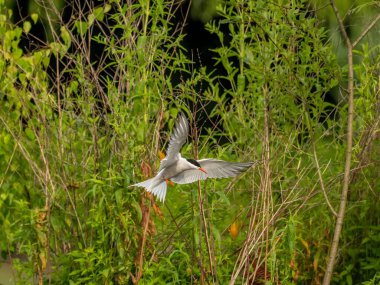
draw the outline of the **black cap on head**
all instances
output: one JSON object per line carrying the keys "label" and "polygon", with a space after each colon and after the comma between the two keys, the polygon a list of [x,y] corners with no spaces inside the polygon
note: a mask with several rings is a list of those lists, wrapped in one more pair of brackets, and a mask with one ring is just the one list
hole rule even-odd
{"label": "black cap on head", "polygon": [[196,160],[192,159],[186,159],[187,161],[198,167],[202,167],[201,166]]}

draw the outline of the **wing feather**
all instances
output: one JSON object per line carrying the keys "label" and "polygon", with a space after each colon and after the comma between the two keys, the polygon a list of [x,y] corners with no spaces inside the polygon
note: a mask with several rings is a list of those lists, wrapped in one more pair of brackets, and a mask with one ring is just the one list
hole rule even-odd
{"label": "wing feather", "polygon": [[201,166],[207,173],[208,178],[221,178],[234,177],[241,173],[245,171],[250,167],[256,163],[252,162],[247,162],[241,163],[222,161],[224,160],[210,159],[201,159],[203,160],[198,160],[198,161]]}
{"label": "wing feather", "polygon": [[173,133],[170,138],[169,145],[167,151],[166,157],[162,160],[160,166],[159,171],[169,166],[179,159],[180,157],[180,150],[187,139],[189,130],[189,125],[187,120],[185,116],[181,113],[180,113],[176,121]]}
{"label": "wing feather", "polygon": [[203,180],[207,179],[207,174],[197,169],[191,169],[193,170],[188,170],[184,171],[173,177],[171,179],[174,183],[181,184],[187,184],[192,183],[199,180]]}
{"label": "wing feather", "polygon": [[201,166],[207,173],[207,174],[197,169],[187,170],[182,172],[176,176],[171,178],[174,183],[181,184],[186,184],[194,182],[200,180],[204,180],[208,178],[223,178],[234,177],[241,173],[245,171],[250,167],[255,164],[255,162],[237,163],[214,159],[203,159],[197,161]]}

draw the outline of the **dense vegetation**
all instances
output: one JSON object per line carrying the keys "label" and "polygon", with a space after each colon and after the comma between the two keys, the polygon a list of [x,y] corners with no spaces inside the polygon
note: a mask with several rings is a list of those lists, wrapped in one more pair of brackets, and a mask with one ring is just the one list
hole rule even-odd
{"label": "dense vegetation", "polygon": [[[19,44],[40,19],[37,13],[17,24],[12,23],[12,11],[0,2],[0,250],[4,259],[9,258],[18,273],[17,279],[20,284],[31,281],[42,284],[207,284],[212,283],[321,284],[329,257],[343,185],[348,182],[348,199],[332,282],[338,284],[377,284],[380,279],[380,192],[379,159],[380,66],[379,45],[367,42],[365,37],[354,47],[353,130],[352,148],[348,145],[347,132],[349,128],[349,65],[339,63],[327,31],[323,28],[305,1],[219,1],[212,19],[204,19],[207,30],[218,39],[218,46],[211,50],[215,64],[205,67],[194,52],[192,58],[183,43],[186,39],[182,24],[174,25],[180,4],[170,0],[121,2],[116,0],[99,4],[87,3],[91,11],[84,13],[78,8],[69,22],[62,22],[59,10],[49,4],[44,6],[51,32],[51,40],[33,51],[26,51]],[[261,161],[258,165],[237,179],[208,181],[170,188],[164,205],[140,189],[127,188],[131,184],[153,176],[158,165],[160,153],[164,152],[176,117],[181,110],[188,116],[192,125],[191,139],[182,152],[189,157],[211,157],[234,161]],[[349,181],[344,180],[347,150],[352,151]],[[351,10],[354,15],[364,12],[360,8]],[[379,9],[373,2],[370,9]]]}

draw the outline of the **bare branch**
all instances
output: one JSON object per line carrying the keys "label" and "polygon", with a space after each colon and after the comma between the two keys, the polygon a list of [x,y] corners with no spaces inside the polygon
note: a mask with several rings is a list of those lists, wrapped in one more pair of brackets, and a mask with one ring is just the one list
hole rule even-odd
{"label": "bare branch", "polygon": [[356,46],[363,38],[374,26],[380,19],[380,12],[371,22],[367,27],[359,36],[352,44],[352,48],[355,48]]}
{"label": "bare branch", "polygon": [[354,96],[354,79],[353,56],[353,47],[344,27],[343,22],[340,16],[334,0],[329,0],[334,11],[336,19],[337,19],[341,33],[346,42],[347,48],[348,70],[348,113],[347,122],[346,151],[345,166],[342,191],[340,200],[340,204],[332,243],[329,257],[323,282],[323,285],[326,285],[330,284],[338,249],[339,241],[344,219],[348,192],[350,183],[351,161],[352,155],[353,133]]}
{"label": "bare branch", "polygon": [[323,182],[322,173],[321,174],[318,158],[316,152],[315,145],[313,145],[313,152],[315,163],[316,163],[317,171],[320,183],[323,194],[325,198],[327,204],[331,211],[334,215],[336,218],[337,216],[337,214],[330,202],[327,195],[325,187]]}
{"label": "bare branch", "polygon": [[334,0],[330,0],[330,3],[333,9],[336,19],[337,19],[339,28],[341,32],[342,37],[343,37],[346,42],[347,47],[350,46],[352,46],[351,42],[347,33],[344,26],[343,21],[340,15],[337,7]]}

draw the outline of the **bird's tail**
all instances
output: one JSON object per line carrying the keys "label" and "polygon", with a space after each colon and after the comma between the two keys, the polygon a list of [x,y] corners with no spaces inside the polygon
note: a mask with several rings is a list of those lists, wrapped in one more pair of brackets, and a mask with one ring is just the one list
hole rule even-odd
{"label": "bird's tail", "polygon": [[162,202],[164,202],[166,194],[167,188],[167,184],[165,180],[159,179],[156,177],[149,179],[136,184],[130,186],[144,187],[142,188],[144,188],[155,196]]}

